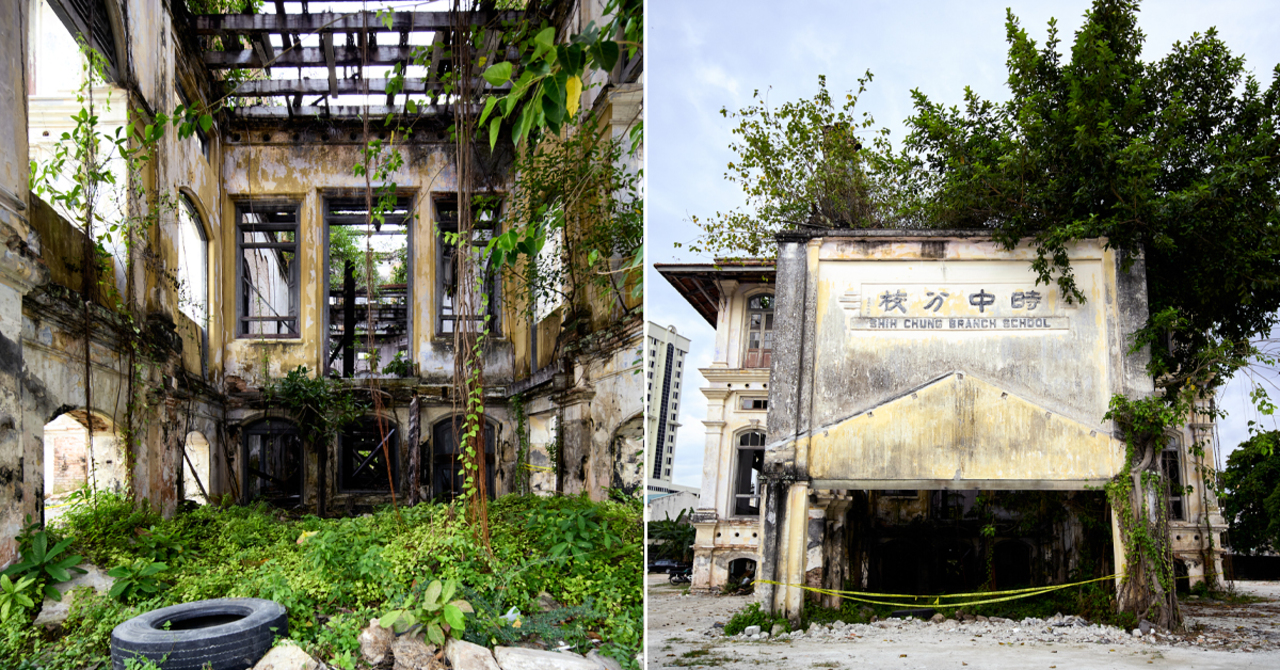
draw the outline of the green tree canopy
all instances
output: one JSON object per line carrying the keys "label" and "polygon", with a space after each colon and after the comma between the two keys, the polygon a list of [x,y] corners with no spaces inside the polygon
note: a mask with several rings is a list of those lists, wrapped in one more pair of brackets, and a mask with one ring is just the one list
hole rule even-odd
{"label": "green tree canopy", "polygon": [[915,163],[915,184],[926,197],[920,203],[931,225],[947,228],[989,228],[1007,246],[1032,237],[1039,251],[1034,267],[1043,282],[1056,281],[1065,292],[1080,297],[1064,249],[1072,240],[1101,237],[1130,255],[1145,255],[1151,316],[1143,334],[1149,343],[1171,333],[1174,346],[1152,347],[1153,372],[1173,394],[1184,385],[1219,381],[1245,362],[1249,338],[1269,332],[1280,304],[1280,235],[1277,182],[1280,172],[1280,138],[1277,134],[1278,68],[1266,90],[1212,29],[1174,44],[1168,56],[1146,63],[1140,58],[1145,36],[1138,27],[1138,3],[1132,0],[1095,0],[1064,60],[1053,20],[1044,47],[1038,48],[1010,11],[1006,19],[1010,101],[988,102],[966,88],[964,109],[936,104],[918,90],[906,146]]}
{"label": "green tree canopy", "polygon": [[858,99],[873,78],[869,70],[858,82],[858,91],[845,94],[843,102],[833,98],[827,88],[825,76],[818,76],[819,92],[811,99],[786,102],[775,109],[758,89],[753,94],[753,103],[735,112],[722,108],[721,116],[738,122],[730,148],[738,157],[727,165],[725,179],[740,186],[746,199],[743,206],[705,218],[693,217],[704,233],[688,246],[692,251],[720,256],[772,257],[774,234],[802,223],[815,226],[868,228],[904,225],[899,202],[903,189],[897,179],[902,164],[894,160],[886,128],[876,128],[873,116],[855,111]]}
{"label": "green tree canopy", "polygon": [[1280,451],[1273,448],[1280,437],[1280,431],[1256,432],[1229,456],[1226,469],[1221,474],[1222,493],[1220,497],[1223,513],[1229,525],[1230,546],[1234,551],[1246,554],[1280,548]]}

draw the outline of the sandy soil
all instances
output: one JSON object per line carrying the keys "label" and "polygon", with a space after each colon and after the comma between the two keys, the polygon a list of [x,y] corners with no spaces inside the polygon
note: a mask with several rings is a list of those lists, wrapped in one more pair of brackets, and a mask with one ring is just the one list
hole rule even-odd
{"label": "sandy soil", "polygon": [[724,637],[714,624],[726,622],[731,614],[750,602],[750,597],[686,596],[666,583],[666,575],[649,575],[647,668],[719,667],[728,670],[767,667],[790,668],[1089,668],[1110,669],[1155,667],[1211,669],[1280,668],[1280,582],[1238,582],[1238,590],[1270,599],[1265,602],[1243,605],[1189,601],[1184,604],[1189,631],[1182,636],[1159,635],[1136,638],[1117,628],[1036,620],[960,624],[953,621],[940,624],[895,620],[866,625],[858,624],[813,629],[797,637],[757,640]]}

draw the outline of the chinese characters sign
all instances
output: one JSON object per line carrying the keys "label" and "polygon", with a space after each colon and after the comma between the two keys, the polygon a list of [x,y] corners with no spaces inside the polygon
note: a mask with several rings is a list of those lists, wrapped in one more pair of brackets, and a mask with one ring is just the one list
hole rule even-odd
{"label": "chinese characters sign", "polygon": [[1067,317],[1060,315],[1056,289],[1051,287],[1004,283],[939,285],[903,284],[863,284],[859,292],[849,291],[838,299],[846,311],[850,330],[1067,330]]}

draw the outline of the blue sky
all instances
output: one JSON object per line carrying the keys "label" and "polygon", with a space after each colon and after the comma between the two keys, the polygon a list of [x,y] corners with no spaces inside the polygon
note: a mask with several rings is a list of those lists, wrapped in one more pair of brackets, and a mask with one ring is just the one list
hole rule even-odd
{"label": "blue sky", "polygon": [[[706,216],[741,205],[741,191],[723,179],[733,125],[719,114],[721,108],[739,109],[749,103],[753,90],[764,91],[775,104],[815,94],[819,74],[825,74],[833,96],[856,88],[856,79],[869,68],[876,78],[859,102],[859,111],[870,111],[878,123],[891,129],[896,144],[905,136],[902,122],[911,112],[910,90],[917,87],[935,101],[959,105],[966,84],[985,99],[1007,99],[1004,32],[1005,8],[1010,7],[1032,37],[1042,44],[1050,17],[1056,17],[1062,50],[1068,51],[1089,1],[1054,2],[1021,0],[948,2],[792,2],[648,0],[646,140],[648,192],[647,262],[710,262],[672,244],[690,241],[698,233],[689,216]],[[1147,38],[1144,55],[1150,61],[1164,56],[1173,43],[1214,26],[1234,52],[1246,56],[1248,66],[1266,85],[1280,57],[1280,2],[1162,0],[1144,3],[1138,21]],[[710,364],[715,331],[650,267],[647,288],[647,319],[664,326],[672,325],[692,340],[691,363],[698,368]],[[688,376],[682,401],[674,473],[675,483],[700,486],[706,400],[697,389],[706,384],[697,372]],[[1247,405],[1248,381],[1236,380],[1220,394],[1220,403],[1232,414],[1219,428],[1221,445],[1229,449],[1247,436],[1246,421],[1257,418]]]}

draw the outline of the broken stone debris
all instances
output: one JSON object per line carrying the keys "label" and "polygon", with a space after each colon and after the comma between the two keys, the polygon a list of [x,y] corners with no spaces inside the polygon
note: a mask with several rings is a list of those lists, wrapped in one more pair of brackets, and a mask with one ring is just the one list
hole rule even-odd
{"label": "broken stone debris", "polygon": [[322,667],[318,662],[298,646],[290,642],[285,642],[274,647],[253,666],[253,670],[317,670]]}
{"label": "broken stone debris", "polygon": [[[1139,627],[1130,632],[1118,627],[1091,623],[1079,616],[1058,614],[1047,619],[1031,618],[1015,621],[999,617],[981,618],[966,614],[964,620],[946,619],[941,625],[916,619],[892,619],[864,624],[834,622],[829,624],[811,623],[807,630],[782,634],[777,638],[845,642],[865,636],[882,637],[886,631],[905,631],[916,628],[939,632],[965,639],[979,637],[1005,644],[1061,643],[1076,644],[1104,644],[1110,646],[1146,647],[1160,645],[1225,649],[1247,651],[1280,649],[1280,638],[1271,639],[1266,633],[1244,630],[1212,630],[1197,634],[1177,635],[1150,625],[1147,634]],[[739,640],[768,639],[767,633],[750,634],[745,630],[730,638]],[[721,629],[712,626],[702,634],[709,638],[724,637]]]}
{"label": "broken stone debris", "polygon": [[[494,656],[502,670],[602,670],[603,666],[592,660],[574,653],[547,651],[523,648],[498,646],[494,650]],[[454,670],[467,670],[462,667]]]}
{"label": "broken stone debris", "polygon": [[71,580],[55,585],[56,589],[62,594],[61,600],[57,601],[45,597],[41,610],[33,624],[38,627],[42,626],[53,627],[61,625],[68,618],[71,602],[73,598],[72,591],[77,588],[93,588],[100,594],[108,593],[115,580],[93,564],[86,562],[76,566],[85,571],[85,574],[78,574]]}
{"label": "broken stone debris", "polygon": [[448,640],[442,655],[436,646],[424,641],[420,633],[396,635],[373,619],[358,637],[361,647],[361,654],[367,664],[375,668],[398,670],[443,670],[445,659],[453,670],[622,670],[619,663],[592,650],[586,657],[571,652],[547,651],[514,647],[497,647],[492,653],[485,647],[457,639]]}
{"label": "broken stone debris", "polygon": [[391,647],[395,640],[394,632],[390,629],[382,627],[376,620],[371,620],[370,625],[363,630],[358,636],[362,656],[367,664],[376,668],[390,667],[393,662]]}

